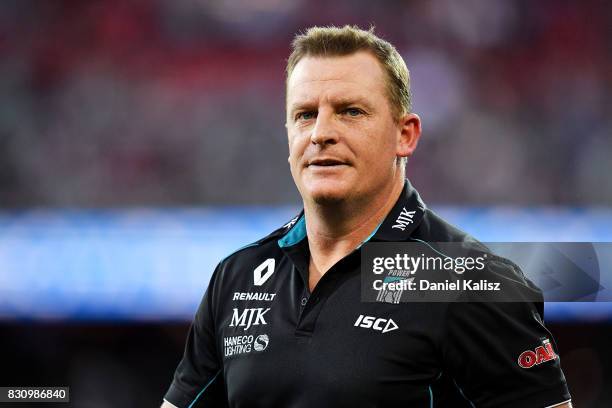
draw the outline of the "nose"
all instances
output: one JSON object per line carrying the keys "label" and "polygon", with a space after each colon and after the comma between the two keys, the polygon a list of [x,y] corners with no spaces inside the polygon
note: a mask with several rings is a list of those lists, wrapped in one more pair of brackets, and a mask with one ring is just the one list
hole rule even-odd
{"label": "nose", "polygon": [[333,144],[338,142],[339,135],[335,126],[333,114],[320,110],[317,116],[315,125],[312,129],[311,138],[311,142],[318,145]]}

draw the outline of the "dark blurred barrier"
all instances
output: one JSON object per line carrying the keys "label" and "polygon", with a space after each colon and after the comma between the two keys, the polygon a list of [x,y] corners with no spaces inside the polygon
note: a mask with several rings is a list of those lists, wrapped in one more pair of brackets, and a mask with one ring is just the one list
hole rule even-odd
{"label": "dark blurred barrier", "polygon": [[[4,324],[0,326],[1,361],[0,384],[12,386],[64,384],[70,386],[71,402],[70,407],[98,408],[109,407],[155,407],[160,405],[163,394],[171,379],[174,368],[180,357],[187,329],[187,325],[134,324],[76,325],[59,323],[55,324]],[[57,407],[66,407],[66,404],[56,404]],[[55,404],[42,404],[47,408]],[[27,403],[17,405],[26,408]]]}
{"label": "dark blurred barrier", "polygon": [[[0,359],[2,366],[0,373],[0,385],[35,386],[67,385],[71,387],[71,407],[86,408],[108,408],[155,407],[159,405],[182,353],[188,325],[184,324],[30,324],[5,324],[0,325]],[[556,338],[560,350],[561,363],[565,373],[577,408],[608,408],[612,403],[612,368],[608,362],[612,360],[612,349],[608,343],[612,335],[612,325],[602,324],[584,324],[580,325],[548,325]],[[27,408],[27,403],[17,406]],[[55,406],[66,408],[67,404]],[[52,408],[53,404],[43,405]]]}

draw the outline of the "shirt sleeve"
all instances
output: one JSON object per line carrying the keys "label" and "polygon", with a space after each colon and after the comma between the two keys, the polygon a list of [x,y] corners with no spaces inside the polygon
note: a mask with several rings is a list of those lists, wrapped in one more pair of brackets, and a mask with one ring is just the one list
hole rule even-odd
{"label": "shirt sleeve", "polygon": [[218,356],[215,337],[214,304],[215,281],[219,268],[217,268],[201,302],[189,330],[183,356],[174,374],[173,380],[163,399],[180,408],[192,408],[200,406],[211,407],[228,407],[226,388],[223,379],[223,368]]}
{"label": "shirt sleeve", "polygon": [[[555,405],[570,400],[570,395],[560,364],[557,348],[551,334],[544,325],[542,317],[542,302],[498,302],[477,300],[468,295],[460,302],[449,304],[442,340],[442,352],[445,368],[449,372],[461,394],[476,407],[490,407],[503,408],[507,407],[542,408]],[[523,276],[521,271],[513,264],[498,264],[497,267],[509,269],[518,278],[515,283],[507,286],[508,290],[514,291],[537,290],[541,299],[541,292]]]}

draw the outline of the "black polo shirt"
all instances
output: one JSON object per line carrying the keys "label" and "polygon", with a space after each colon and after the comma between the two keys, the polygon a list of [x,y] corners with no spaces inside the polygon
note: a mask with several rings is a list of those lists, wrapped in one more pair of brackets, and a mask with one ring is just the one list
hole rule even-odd
{"label": "black polo shirt", "polygon": [[[570,399],[552,336],[542,323],[542,302],[500,303],[482,302],[438,303],[404,303],[360,302],[360,247],[345,257],[324,274],[311,294],[308,288],[309,251],[303,212],[272,234],[232,254],[218,265],[190,328],[184,354],[165,399],[179,407],[440,407],[444,406],[509,407],[543,407],[556,405]],[[400,242],[414,240],[434,242],[476,242],[469,236],[445,222],[425,206],[407,180],[404,189],[393,209],[368,239],[373,242]],[[503,266],[517,277],[517,284],[534,289],[510,261]]]}

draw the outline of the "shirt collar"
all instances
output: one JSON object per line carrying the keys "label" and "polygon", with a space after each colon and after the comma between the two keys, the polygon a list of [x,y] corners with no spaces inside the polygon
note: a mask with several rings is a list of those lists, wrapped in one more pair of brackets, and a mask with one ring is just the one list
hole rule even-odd
{"label": "shirt collar", "polygon": [[404,187],[394,206],[374,232],[369,241],[406,241],[418,226],[422,220],[427,207],[416,190],[411,184],[407,178],[404,183]]}
{"label": "shirt collar", "polygon": [[[383,221],[376,227],[372,233],[362,244],[369,241],[405,241],[419,225],[423,217],[426,207],[416,190],[406,178],[401,194],[394,206]],[[284,226],[286,231],[278,241],[278,245],[282,248],[293,246],[302,241],[306,236],[306,227],[304,214],[302,210],[297,216]]]}

